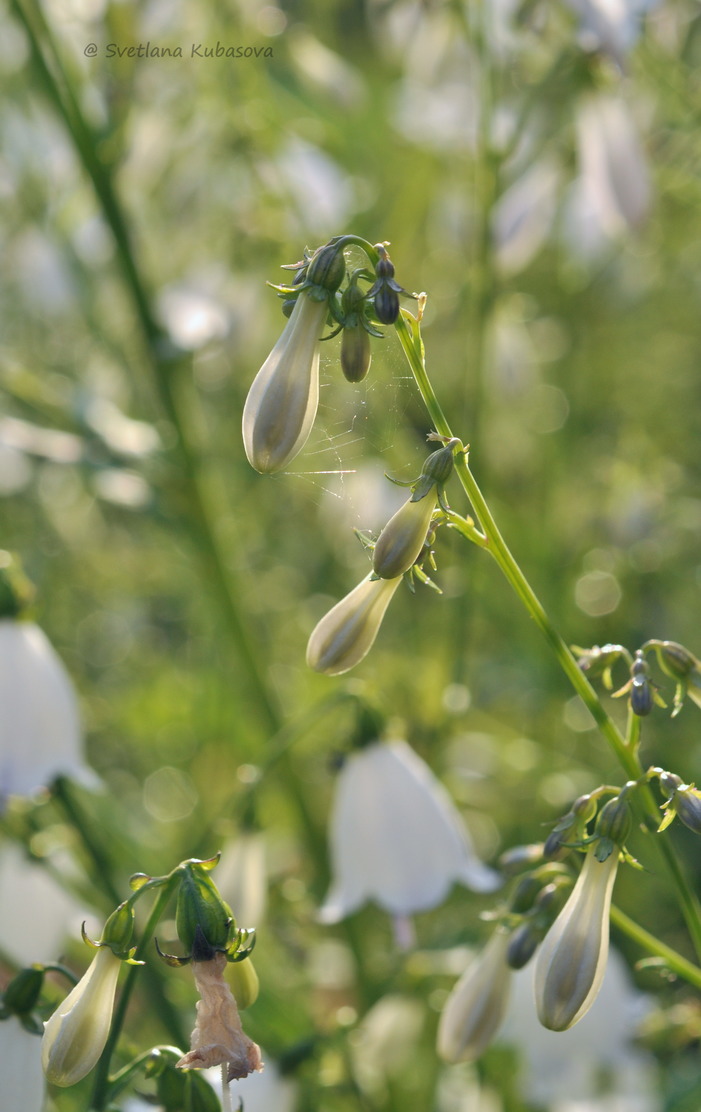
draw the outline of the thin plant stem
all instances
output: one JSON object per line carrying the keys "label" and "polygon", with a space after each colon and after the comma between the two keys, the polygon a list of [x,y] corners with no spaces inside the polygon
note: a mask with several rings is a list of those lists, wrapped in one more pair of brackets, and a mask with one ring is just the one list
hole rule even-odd
{"label": "thin plant stem", "polygon": [[701,968],[695,965],[653,935],[634,921],[617,907],[614,904],[611,908],[611,922],[630,938],[650,953],[661,959],[669,970],[697,988],[701,989]]}
{"label": "thin plant stem", "polygon": [[[131,965],[115,1011],[107,1042],[102,1055],[97,1063],[91,1107],[91,1112],[103,1112],[110,1099],[109,1073],[112,1056],[120,1036],[129,1004],[140,969],[147,971],[152,967],[148,965],[142,966]],[[134,957],[138,960],[142,959],[158,924],[166,909],[179,879],[177,874],[160,889],[144,928]],[[177,1041],[181,1044],[184,1040],[178,1024]]]}
{"label": "thin plant stem", "polygon": [[[508,547],[498,528],[487,503],[471,471],[465,453],[456,453],[455,472],[470,502],[476,519],[487,542],[484,546],[493,557],[507,580],[544,636],[573,687],[584,703],[630,779],[638,780],[644,775],[637,754],[629,745],[603,706],[597,694],[554,625]],[[403,309],[396,323],[397,334],[427,410],[437,432],[448,439],[455,436],[436,395],[426,370],[419,322]],[[654,840],[673,879],[683,914],[697,953],[701,959],[701,904],[688,882],[669,842],[663,838]],[[649,785],[641,784],[639,790],[648,828],[655,831],[659,823],[659,812]]]}

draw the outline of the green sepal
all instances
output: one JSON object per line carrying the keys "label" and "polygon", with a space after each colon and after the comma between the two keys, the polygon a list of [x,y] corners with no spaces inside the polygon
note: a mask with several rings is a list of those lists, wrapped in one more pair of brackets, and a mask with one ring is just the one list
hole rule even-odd
{"label": "green sepal", "polygon": [[178,936],[187,954],[192,955],[195,960],[206,960],[197,955],[210,949],[215,952],[227,950],[236,925],[232,911],[222,898],[208,873],[218,863],[218,856],[206,861],[186,861],[179,867],[180,879],[176,909],[176,923]]}

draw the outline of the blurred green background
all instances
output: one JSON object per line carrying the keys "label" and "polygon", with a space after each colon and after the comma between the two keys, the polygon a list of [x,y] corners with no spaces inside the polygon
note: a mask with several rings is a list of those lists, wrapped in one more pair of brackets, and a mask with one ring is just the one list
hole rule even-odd
{"label": "blurred green background", "polygon": [[[240,441],[240,414],[249,385],[283,325],[279,303],[264,283],[283,280],[282,266],[343,231],[388,242],[401,284],[429,295],[423,330],[431,378],[511,548],[568,643],[640,645],[648,637],[675,639],[700,653],[701,417],[700,15],[693,0],[623,7],[618,37],[605,38],[591,4],[380,0],[229,0],[225,3],[46,0],[42,20],[31,2],[3,10],[0,188],[4,210],[0,348],[0,546],[19,553],[40,594],[36,614],[80,689],[89,758],[108,794],[82,801],[95,815],[120,891],[132,871],[164,872],[184,856],[211,855],[237,835],[255,782],[258,821],[266,834],[270,892],[256,959],[264,990],[247,1026],[272,1057],[298,1057],[299,1110],[532,1109],[518,1083],[518,1056],[497,1048],[469,1073],[462,1096],[441,1095],[431,1037],[448,977],[430,962],[395,954],[386,917],[369,907],[342,928],[320,928],[313,918],[328,881],[325,831],[337,757],[349,735],[347,713],[320,705],[349,683],[380,700],[400,731],[449,786],[486,860],[515,843],[539,841],[576,795],[621,775],[530,619],[487,558],[455,536],[439,536],[437,593],[399,590],[372,654],[347,681],[312,675],[303,664],[307,636],[320,616],[367,572],[367,558],[352,529],[378,530],[401,498],[382,473],[410,480],[419,473],[430,426],[392,330],[374,345],[370,378],[352,387],[338,373],[338,338],[323,346],[321,403],[315,431],[288,473],[266,479],[250,471]],[[112,178],[152,313],[171,342],[186,353],[177,385],[220,544],[261,675],[287,723],[303,724],[286,756],[256,781],[271,752],[271,726],[232,641],[210,566],[201,559],[182,491],[171,415],[164,409],[106,216],[34,57],[24,20],[34,26],[42,55],[87,122],[96,159]],[[413,1059],[387,1082],[363,1087],[348,1051],[358,1019],[389,991],[419,998],[424,1011]],[[624,910],[687,954],[690,948],[667,883],[641,837],[632,845],[647,871],[622,870],[617,898]],[[700,761],[698,710],[691,704],[675,720],[658,710],[644,724],[643,760],[695,779]],[[480,941],[485,900],[462,890],[417,923],[421,953]],[[688,1031],[675,1039],[662,1020],[660,1094],[653,1108],[687,1112],[701,1097]],[[49,802],[13,817],[13,833],[44,830],[43,848],[73,842]],[[694,1008],[688,989],[647,971],[637,981],[666,1004]],[[191,57],[192,44],[271,48],[267,58]],[[110,57],[108,46],[147,45],[182,49],[183,57]],[[697,884],[701,874],[698,847],[676,827],[670,832]],[[49,1106],[67,1112],[86,1099],[67,1090]],[[133,1041],[147,1046],[151,1031],[144,1020]]]}

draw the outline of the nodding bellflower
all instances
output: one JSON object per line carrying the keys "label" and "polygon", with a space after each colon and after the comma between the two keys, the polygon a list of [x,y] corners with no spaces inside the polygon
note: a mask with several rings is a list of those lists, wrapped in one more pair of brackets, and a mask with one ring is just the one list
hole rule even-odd
{"label": "nodding bellflower", "polygon": [[340,770],[330,824],[330,842],[333,882],[319,915],[322,922],[337,923],[371,899],[394,917],[405,917],[436,906],[445,899],[456,881],[475,891],[491,891],[501,883],[498,875],[478,860],[461,819],[449,795],[422,759],[403,740],[375,741],[351,753]]}
{"label": "nodding bellflower", "polygon": [[439,1022],[437,1041],[437,1050],[441,1058],[450,1063],[475,1060],[486,1050],[501,1026],[509,999],[512,971],[507,962],[510,932],[499,926],[483,950],[476,954],[448,997]]}
{"label": "nodding bellflower", "polygon": [[543,941],[537,956],[535,970],[535,992],[538,1017],[543,1026],[554,1031],[563,1031],[571,1027],[589,1010],[600,989],[607,962],[609,942],[609,919],[612,891],[619,862],[619,853],[616,847],[603,862],[597,856],[597,845],[588,849],[581,872],[567,902]]}
{"label": "nodding bellflower", "polygon": [[259,473],[271,473],[281,470],[297,455],[308,439],[317,411],[319,391],[319,340],[328,312],[328,299],[316,300],[304,290],[299,293],[290,317],[280,337],[256,376],[247,397],[243,413],[242,427],[245,452],[250,463]]}
{"label": "nodding bellflower", "polygon": [[392,579],[374,578],[372,572],[321,619],[310,636],[306,656],[307,664],[316,671],[330,675],[342,674],[363,660],[373,645],[386,610],[401,580],[401,575]]}

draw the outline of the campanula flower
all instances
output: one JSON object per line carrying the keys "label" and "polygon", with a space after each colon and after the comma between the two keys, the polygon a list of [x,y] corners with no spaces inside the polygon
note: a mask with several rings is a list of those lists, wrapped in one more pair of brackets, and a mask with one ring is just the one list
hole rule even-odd
{"label": "campanula flower", "polygon": [[49,784],[57,775],[82,773],[82,741],[77,702],[68,674],[42,630],[32,622],[7,617],[0,619],[0,780],[0,803],[10,795],[26,796]]}
{"label": "campanula flower", "polygon": [[498,927],[483,950],[475,955],[449,996],[440,1018],[436,1048],[441,1058],[450,1063],[474,1060],[485,1051],[501,1026],[508,1003],[512,972],[506,960],[510,937],[510,931]]}
{"label": "campanula flower", "polygon": [[114,1000],[121,960],[109,946],[100,946],[87,971],[45,1025],[42,1047],[42,1063],[47,1080],[59,1086],[70,1086],[78,1082],[92,1070],[101,1055],[106,1043],[111,1023]]}
{"label": "campanula flower", "polygon": [[386,610],[401,580],[401,576],[392,579],[374,578],[372,572],[321,619],[310,636],[306,656],[307,664],[316,671],[330,675],[337,675],[348,671],[365,657],[373,645]]}
{"label": "campanula flower", "polygon": [[619,852],[615,848],[603,862],[597,858],[598,844],[589,848],[581,871],[570,897],[545,938],[537,955],[535,971],[535,993],[539,1021],[547,1028],[560,1032],[572,1026],[587,1012],[597,995],[605,972],[609,942],[609,918],[612,892],[619,861]]}
{"label": "campanula flower", "polygon": [[419,557],[426,541],[427,535],[437,500],[437,493],[433,492],[416,501],[408,500],[393,516],[380,533],[373,552],[373,569],[375,574],[390,580],[402,575],[410,569]]}
{"label": "campanula flower", "polygon": [[339,775],[330,823],[330,841],[333,881],[319,916],[323,922],[334,923],[355,912],[366,901],[373,900],[393,916],[402,917],[434,907],[445,899],[456,881],[475,891],[491,891],[499,885],[498,875],[478,860],[460,817],[447,792],[426,765],[404,740],[376,741],[353,752],[344,763]]}
{"label": "campanula flower", "polygon": [[308,439],[317,411],[319,391],[319,341],[328,311],[328,299],[316,300],[303,290],[298,296],[290,317],[280,337],[256,376],[248,394],[244,408],[242,426],[245,451],[250,464],[260,473],[271,473],[281,470],[296,456]]}

